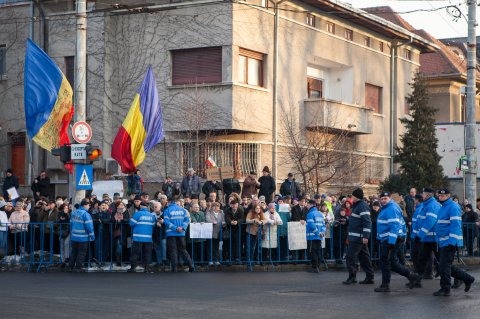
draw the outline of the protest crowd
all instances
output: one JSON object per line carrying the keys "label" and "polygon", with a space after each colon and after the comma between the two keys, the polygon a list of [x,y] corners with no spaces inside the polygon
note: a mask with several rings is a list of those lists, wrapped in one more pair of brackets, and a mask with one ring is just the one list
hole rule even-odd
{"label": "protest crowd", "polygon": [[[395,271],[406,277],[410,288],[421,287],[421,280],[440,275],[442,288],[437,295],[450,295],[450,275],[456,278],[453,289],[465,282],[465,290],[469,290],[474,278],[452,264],[455,255],[478,256],[477,245],[479,225],[478,205],[463,204],[446,189],[436,190],[426,187],[417,194],[416,188],[411,188],[406,195],[385,193],[365,197],[362,188],[355,189],[351,194],[338,197],[327,194],[305,194],[291,172],[276,194],[276,183],[266,166],[258,179],[252,174],[244,179],[243,186],[235,179],[201,182],[193,169],[189,169],[182,181],[176,183],[168,176],[160,190],[151,196],[143,191],[143,181],[137,172],[127,176],[127,195],[122,198],[119,193],[98,198],[94,195],[88,196],[74,206],[66,197],[51,198],[48,175],[44,171],[34,181],[31,188],[33,196],[20,196],[10,201],[11,194],[8,190],[18,186],[14,172],[8,169],[3,186],[3,196],[0,200],[0,250],[4,256],[0,265],[5,266],[5,261],[19,262],[39,259],[39,250],[44,260],[59,255],[58,265],[67,271],[81,272],[93,266],[114,269],[126,266],[127,271],[134,272],[139,270],[150,273],[164,269],[171,271],[195,271],[196,267],[227,267],[233,265],[244,265],[251,272],[255,265],[309,264],[308,272],[319,273],[322,265],[327,268],[326,260],[346,265],[349,275],[344,285],[356,284],[360,264],[367,277],[359,283],[370,284],[374,282],[373,266],[379,265],[382,269],[382,285],[374,291],[389,292],[390,271]],[[409,257],[412,262],[410,269],[406,261]]]}

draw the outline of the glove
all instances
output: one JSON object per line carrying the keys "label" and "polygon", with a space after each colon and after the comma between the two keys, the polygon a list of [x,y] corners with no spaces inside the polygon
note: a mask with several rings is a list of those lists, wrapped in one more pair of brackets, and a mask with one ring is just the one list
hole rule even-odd
{"label": "glove", "polygon": [[389,244],[387,245],[388,249],[389,250],[395,250],[395,245],[393,244]]}

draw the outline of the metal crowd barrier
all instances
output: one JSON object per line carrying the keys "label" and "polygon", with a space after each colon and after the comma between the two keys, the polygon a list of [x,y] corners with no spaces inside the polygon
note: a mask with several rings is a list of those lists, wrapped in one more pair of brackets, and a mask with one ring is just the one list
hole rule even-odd
{"label": "metal crowd barrier", "polygon": [[[274,267],[283,264],[310,263],[308,250],[288,250],[288,232],[278,226],[268,224],[258,227],[257,235],[252,234],[252,225],[245,223],[236,227],[231,226],[221,227],[217,238],[207,239],[190,239],[187,231],[186,246],[195,267],[203,267],[214,270],[221,265],[242,265],[250,269],[255,265],[269,265]],[[7,268],[18,266],[25,267],[27,271],[39,271],[43,268],[54,267],[68,267],[70,248],[69,223],[42,223],[9,224],[6,238],[2,244],[0,235],[0,267]],[[94,223],[95,241],[90,243],[84,266],[91,270],[115,271],[128,269],[130,262],[132,233],[128,222],[113,223]],[[347,230],[340,224],[329,225],[322,251],[321,260],[327,268],[327,262],[343,263],[347,245]],[[459,257],[479,257],[479,227],[474,223],[463,223],[464,247],[459,250]],[[151,264],[165,266],[169,265],[165,235],[161,228],[154,229]],[[380,243],[372,236],[369,241],[369,247],[373,262],[379,260]],[[410,235],[409,230],[403,250],[409,260],[412,242],[408,239]],[[180,265],[186,261],[178,260]]]}

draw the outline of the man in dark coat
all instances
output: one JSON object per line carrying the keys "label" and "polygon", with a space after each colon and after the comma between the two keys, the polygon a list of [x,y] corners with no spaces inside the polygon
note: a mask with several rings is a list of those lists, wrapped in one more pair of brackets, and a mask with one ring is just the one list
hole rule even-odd
{"label": "man in dark coat", "polygon": [[293,198],[298,198],[302,196],[302,192],[299,185],[295,180],[293,173],[288,173],[288,177],[282,184],[280,188],[280,192],[282,196],[285,196],[290,195],[292,199]]}
{"label": "man in dark coat", "polygon": [[263,196],[265,197],[265,202],[267,203],[271,203],[273,199],[273,193],[275,192],[276,188],[276,184],[275,179],[269,174],[271,174],[268,166],[265,166],[262,171],[263,175],[257,180],[260,184],[258,197]]}
{"label": "man in dark coat", "polygon": [[194,169],[190,167],[187,171],[187,175],[183,178],[181,186],[181,190],[183,197],[195,195],[199,196],[200,195],[201,187],[201,183],[200,178],[196,175],[194,174],[196,173]]}
{"label": "man in dark coat", "polygon": [[5,177],[2,189],[3,193],[3,198],[4,196],[5,201],[9,201],[9,195],[7,191],[9,189],[13,187],[17,190],[19,188],[19,184],[18,177],[13,174],[13,170],[11,169],[7,169],[6,173],[6,177]]}
{"label": "man in dark coat", "polygon": [[35,201],[39,201],[41,197],[46,197],[44,198],[50,199],[50,179],[45,171],[42,171],[38,177],[34,179],[34,180],[31,186],[31,190],[32,190]]}

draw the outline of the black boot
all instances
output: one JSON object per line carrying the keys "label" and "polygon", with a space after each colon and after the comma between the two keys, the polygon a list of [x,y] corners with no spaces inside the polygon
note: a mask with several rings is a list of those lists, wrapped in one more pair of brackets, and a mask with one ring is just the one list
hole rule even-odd
{"label": "black boot", "polygon": [[450,292],[448,291],[446,291],[442,289],[439,290],[433,293],[434,296],[450,296]]}
{"label": "black boot", "polygon": [[390,290],[389,286],[387,286],[381,285],[381,286],[374,289],[375,292],[382,292],[382,293],[386,292],[390,292]]}
{"label": "black boot", "polygon": [[348,277],[348,279],[346,279],[348,280],[341,282],[346,285],[351,285],[357,283],[356,277]]}
{"label": "black boot", "polygon": [[465,281],[465,286],[464,291],[467,292],[469,291],[472,285],[472,284],[475,280],[475,278],[473,277],[471,277],[471,280],[467,281]]}
{"label": "black boot", "polygon": [[359,282],[359,284],[374,284],[374,278],[372,277],[366,277],[364,280]]}
{"label": "black boot", "polygon": [[420,276],[414,273],[412,273],[409,275],[409,279],[408,288],[411,289],[412,289],[417,286],[421,287],[421,280]]}
{"label": "black boot", "polygon": [[463,283],[463,281],[455,278],[454,281],[453,286],[452,284],[451,288],[456,289],[458,289]]}

